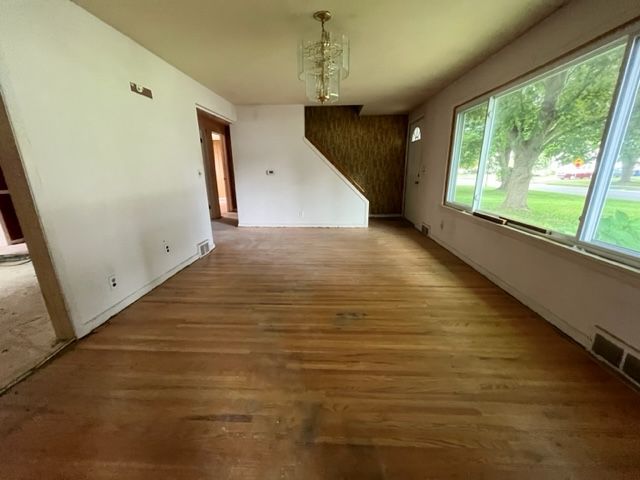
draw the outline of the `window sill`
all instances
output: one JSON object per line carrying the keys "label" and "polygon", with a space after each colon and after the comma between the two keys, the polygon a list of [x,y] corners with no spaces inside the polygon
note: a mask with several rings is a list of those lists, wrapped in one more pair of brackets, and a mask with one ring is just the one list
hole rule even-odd
{"label": "window sill", "polygon": [[624,282],[640,287],[640,268],[635,267],[585,250],[575,245],[569,245],[544,235],[527,231],[507,225],[502,225],[477,217],[466,211],[450,205],[445,204],[441,206],[446,214],[466,219],[479,226],[531,245],[550,254],[564,258],[576,263],[581,264],[588,268],[596,270],[605,275],[614,277]]}

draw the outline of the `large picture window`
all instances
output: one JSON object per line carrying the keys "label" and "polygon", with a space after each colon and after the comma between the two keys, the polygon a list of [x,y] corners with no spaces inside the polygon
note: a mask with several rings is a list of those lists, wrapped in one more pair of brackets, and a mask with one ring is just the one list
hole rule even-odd
{"label": "large picture window", "polygon": [[626,37],[596,49],[542,74],[508,87],[457,110],[446,201],[450,205],[505,223],[602,252],[610,252],[633,261],[640,256],[640,45],[637,37],[630,40]]}

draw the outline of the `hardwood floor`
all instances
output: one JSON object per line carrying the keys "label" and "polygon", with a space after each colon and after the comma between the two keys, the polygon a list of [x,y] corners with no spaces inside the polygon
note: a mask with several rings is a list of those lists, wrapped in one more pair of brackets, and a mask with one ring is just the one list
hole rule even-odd
{"label": "hardwood floor", "polygon": [[237,229],[218,223],[217,249],[118,315],[108,324],[0,398],[0,478],[7,479],[450,479],[640,479],[640,396],[531,311],[437,245],[397,221],[374,222],[370,229]]}

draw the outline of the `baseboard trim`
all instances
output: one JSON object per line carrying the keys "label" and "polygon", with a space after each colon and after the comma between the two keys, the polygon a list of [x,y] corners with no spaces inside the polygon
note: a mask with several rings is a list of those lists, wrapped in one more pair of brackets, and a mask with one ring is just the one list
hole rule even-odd
{"label": "baseboard trim", "polygon": [[146,284],[126,297],[96,316],[88,320],[81,325],[76,327],[76,336],[78,339],[87,335],[110,318],[114,316],[155,288],[163,283],[168,279],[200,258],[199,254],[195,254],[182,262],[165,273]]}
{"label": "baseboard trim", "polygon": [[239,223],[237,227],[258,228],[367,228],[369,225],[335,225],[313,224],[253,224]]}
{"label": "baseboard trim", "polygon": [[555,327],[574,340],[586,349],[590,350],[592,342],[591,336],[583,332],[558,316],[518,289],[507,283],[479,264],[438,238],[433,236],[428,237],[453,254],[513,297],[538,314]]}

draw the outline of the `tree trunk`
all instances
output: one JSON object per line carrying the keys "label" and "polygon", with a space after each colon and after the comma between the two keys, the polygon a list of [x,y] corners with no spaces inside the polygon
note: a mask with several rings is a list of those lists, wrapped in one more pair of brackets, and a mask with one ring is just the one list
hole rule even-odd
{"label": "tree trunk", "polygon": [[511,170],[507,186],[505,199],[503,203],[503,207],[511,209],[528,209],[527,201],[529,186],[531,180],[533,176],[532,170],[537,160],[537,150],[529,148],[522,148],[520,151],[516,150],[514,160],[514,166]]}
{"label": "tree trunk", "polygon": [[510,182],[512,173],[512,169],[508,167],[503,171],[503,172],[501,176],[501,183],[497,190],[506,191],[507,191],[509,187]]}
{"label": "tree trunk", "polygon": [[568,71],[563,71],[544,80],[544,97],[538,115],[537,127],[531,134],[530,138],[523,140],[521,132],[516,129],[510,132],[512,140],[511,144],[514,154],[514,165],[510,174],[503,207],[511,209],[528,209],[527,202],[529,185],[533,175],[533,169],[537,162],[539,156],[542,152],[549,133],[554,129],[558,116],[558,101],[566,80]]}
{"label": "tree trunk", "polygon": [[622,157],[622,166],[620,182],[622,184],[627,184],[631,183],[631,179],[633,174],[633,170],[635,165],[635,159],[630,158],[626,157]]}
{"label": "tree trunk", "polygon": [[498,176],[501,183],[498,189],[504,191],[508,189],[509,180],[512,172],[509,166],[509,161],[511,153],[511,148],[507,146],[497,158],[498,170]]}

